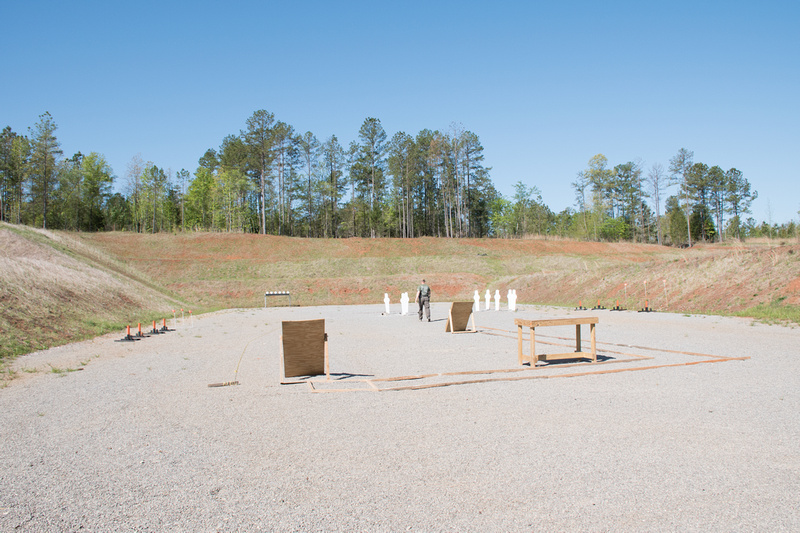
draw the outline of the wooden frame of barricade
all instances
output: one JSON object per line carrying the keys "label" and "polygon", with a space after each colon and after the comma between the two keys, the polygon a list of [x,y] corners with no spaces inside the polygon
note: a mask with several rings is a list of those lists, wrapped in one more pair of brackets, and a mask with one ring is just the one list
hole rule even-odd
{"label": "wooden frame of barricade", "polygon": [[[454,333],[461,332],[477,332],[474,316],[473,307],[473,302],[453,302],[448,314],[448,319],[445,331]],[[472,329],[467,329],[471,320]]]}

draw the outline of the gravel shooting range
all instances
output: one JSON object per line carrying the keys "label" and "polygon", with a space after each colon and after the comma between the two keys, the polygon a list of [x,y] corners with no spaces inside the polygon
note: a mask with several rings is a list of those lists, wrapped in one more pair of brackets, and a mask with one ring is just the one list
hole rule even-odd
{"label": "gravel shooting range", "polygon": [[[134,530],[152,531],[361,530],[739,530],[792,531],[800,526],[798,356],[800,330],[738,318],[633,311],[617,312],[518,305],[484,306],[482,299],[453,316],[453,302],[433,302],[431,323],[418,321],[414,307],[404,315],[399,293],[390,304],[347,306],[275,306],[230,310],[182,318],[179,311],[156,329],[165,331],[125,343],[115,333],[29,355],[24,365],[48,368],[81,368],[80,372],[27,373],[0,392],[1,460],[0,527],[7,531]],[[314,375],[286,378],[284,343],[299,334],[315,338],[309,351]],[[320,330],[286,329],[285,324],[323,323]],[[534,365],[529,326],[536,320]],[[588,330],[591,321],[596,352],[593,361]]]}
{"label": "gravel shooting range", "polygon": [[800,532],[800,30],[800,1],[358,2],[50,2],[0,1],[3,48],[0,118],[0,533],[505,532]]}

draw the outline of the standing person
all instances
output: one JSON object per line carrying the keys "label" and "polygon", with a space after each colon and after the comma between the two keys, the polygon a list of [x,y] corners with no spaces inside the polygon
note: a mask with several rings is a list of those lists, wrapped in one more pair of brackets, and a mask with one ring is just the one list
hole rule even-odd
{"label": "standing person", "polygon": [[419,320],[422,321],[423,317],[423,308],[428,321],[430,323],[430,297],[431,289],[426,283],[425,279],[423,279],[422,284],[418,287],[415,299],[415,302],[419,302]]}

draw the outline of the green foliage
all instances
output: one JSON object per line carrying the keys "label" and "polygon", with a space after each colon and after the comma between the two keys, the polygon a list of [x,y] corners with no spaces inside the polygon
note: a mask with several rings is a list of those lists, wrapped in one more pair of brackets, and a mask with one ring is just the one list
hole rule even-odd
{"label": "green foliage", "polygon": [[385,202],[386,190],[385,172],[386,162],[385,157],[387,150],[386,140],[387,136],[379,119],[368,117],[363,123],[359,131],[359,138],[361,143],[358,147],[355,160],[350,172],[351,180],[355,193],[359,200],[358,205],[361,206],[359,220],[360,221],[358,235],[375,237],[385,235],[385,229],[381,223],[381,205]]}
{"label": "green foliage", "polygon": [[682,185],[682,191],[691,201],[693,206],[692,215],[692,236],[695,241],[700,240],[711,240],[712,236],[707,233],[708,226],[707,221],[709,217],[709,205],[711,193],[711,183],[712,177],[708,165],[701,163],[695,163],[690,167],[685,181]]}
{"label": "green foliage", "polygon": [[681,207],[677,196],[669,196],[666,201],[667,234],[668,234],[670,243],[674,246],[680,246],[688,242],[686,218],[685,213]]}
{"label": "green foliage", "polygon": [[0,135],[0,221],[4,221],[17,224],[23,223],[23,219],[25,203],[24,186],[28,179],[30,171],[30,163],[31,145],[27,137],[19,135],[12,131],[10,127],[5,127]]}
{"label": "green foliage", "polygon": [[515,193],[510,204],[509,216],[510,234],[514,236],[537,235],[544,235],[548,234],[554,218],[552,212],[543,204],[541,194],[538,188],[534,186],[528,186],[521,182],[517,182],[514,186]]}
{"label": "green foliage", "polygon": [[626,220],[622,217],[618,217],[616,218],[609,218],[604,221],[600,229],[600,234],[603,240],[612,241],[621,241],[627,239],[630,234],[630,226]]}
{"label": "green foliage", "polygon": [[119,231],[131,226],[130,210],[127,199],[120,193],[114,193],[106,202],[104,207],[105,211],[105,229],[111,231]]}
{"label": "green foliage", "polygon": [[253,187],[244,173],[238,169],[224,169],[215,176],[212,189],[214,202],[213,207],[213,226],[225,231],[243,231],[247,224],[247,214],[249,206],[247,202],[247,196]]}
{"label": "green foliage", "polygon": [[553,228],[554,234],[560,237],[565,238],[578,232],[580,223],[580,217],[568,207],[566,209],[554,216]]}
{"label": "green foliage", "polygon": [[341,210],[341,203],[346,191],[347,181],[344,172],[344,168],[346,161],[346,155],[336,136],[332,135],[325,142],[322,147],[321,164],[318,187],[320,194],[320,204],[322,208],[317,216],[321,219],[318,224],[322,227],[321,237],[335,237],[340,236]]}
{"label": "green foliage", "polygon": [[[255,112],[246,122],[247,129],[240,134],[241,141],[246,148],[247,166],[248,172],[258,185],[259,195],[256,202],[259,214],[259,230],[262,234],[266,233],[266,216],[267,196],[271,181],[270,169],[273,159],[272,147],[273,138],[274,115],[262,109]],[[223,141],[222,152],[224,156],[219,159],[223,165],[231,166],[225,141]],[[215,168],[208,168],[213,172]]]}
{"label": "green foliage", "polygon": [[106,229],[106,205],[110,197],[114,178],[110,167],[103,156],[95,152],[85,156],[79,152],[70,159],[61,162],[58,168],[58,186],[54,199],[55,210],[63,228],[80,231],[96,231]]}
{"label": "green foliage", "polygon": [[[55,123],[49,113],[42,114],[27,138],[6,127],[0,134],[0,221],[84,231],[121,230],[148,232],[199,230],[254,232],[313,237],[378,236],[398,237],[435,236],[458,237],[556,235],[581,239],[662,243],[662,229],[669,234],[663,241],[677,246],[693,242],[790,234],[797,229],[744,219],[757,195],[740,171],[693,161],[694,153],[682,147],[669,162],[669,181],[659,163],[654,164],[645,179],[641,162],[630,161],[612,166],[602,153],[592,156],[573,182],[576,209],[556,214],[545,204],[535,183],[517,182],[511,203],[503,201],[493,184],[478,135],[455,123],[446,131],[423,129],[415,136],[399,131],[389,140],[378,118],[366,117],[347,151],[333,135],[322,144],[310,131],[299,133],[264,109],[254,111],[238,134],[225,135],[218,149],[207,149],[193,175],[183,169],[175,175],[136,155],[127,167],[125,192],[112,193],[115,177],[103,156],[94,152],[62,160]],[[661,194],[671,184],[680,187],[661,217]]]}
{"label": "green foliage", "polygon": [[741,225],[740,221],[743,214],[750,212],[750,205],[758,196],[757,190],[751,190],[751,186],[748,180],[743,176],[742,172],[734,168],[730,168],[725,175],[724,199],[726,211],[733,216],[730,231],[736,239],[741,239],[743,236],[741,230]]}
{"label": "green foliage", "polygon": [[510,237],[514,235],[514,229],[513,206],[512,202],[500,196],[492,200],[490,207],[491,214],[490,217],[490,236],[501,237]]}
{"label": "green foliage", "polygon": [[587,169],[580,172],[576,181],[572,183],[576,193],[577,218],[571,226],[573,237],[609,240],[631,239],[644,241],[649,239],[652,222],[650,212],[644,201],[647,194],[644,189],[643,171],[639,162],[628,162],[609,169],[607,158],[602,154],[597,154],[589,160]]}
{"label": "green foliage", "polygon": [[63,153],[60,148],[60,144],[55,135],[57,126],[49,112],[40,115],[39,120],[30,131],[31,136],[30,175],[31,182],[30,186],[31,204],[36,222],[41,221],[42,228],[47,228],[48,209],[53,196],[56,185],[56,167],[58,159]]}
{"label": "green foliage", "polygon": [[36,350],[37,346],[31,343],[28,339],[22,338],[16,335],[8,335],[4,332],[0,332],[0,369],[3,363],[12,361],[16,357]]}
{"label": "green foliage", "polygon": [[780,297],[767,304],[756,306],[737,313],[738,316],[751,317],[770,323],[791,323],[800,324],[800,306],[784,304],[785,297]]}
{"label": "green foliage", "polygon": [[212,228],[213,215],[212,208],[212,201],[213,197],[212,193],[214,185],[214,172],[207,167],[199,166],[195,174],[195,177],[189,186],[186,199],[186,222],[189,227],[195,229],[208,230]]}
{"label": "green foliage", "polygon": [[321,188],[319,186],[321,182],[316,175],[319,170],[320,143],[312,132],[308,131],[303,136],[298,136],[297,143],[300,156],[305,172],[301,184],[298,180],[299,195],[302,199],[301,203],[303,207],[301,221],[305,228],[306,237],[319,236],[321,225],[315,217],[315,206],[322,203],[320,197]]}

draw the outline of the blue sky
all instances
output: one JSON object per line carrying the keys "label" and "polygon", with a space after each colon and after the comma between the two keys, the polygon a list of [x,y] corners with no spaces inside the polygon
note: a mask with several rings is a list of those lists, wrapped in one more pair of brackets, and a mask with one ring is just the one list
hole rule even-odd
{"label": "blue sky", "polygon": [[0,4],[3,77],[0,87],[0,124],[25,134],[45,110],[53,115],[65,155],[95,151],[104,154],[122,183],[128,162],[137,154],[163,168],[194,170],[206,148],[217,148],[225,135],[238,133],[254,110],[266,109],[301,132],[311,131],[322,141],[334,133],[346,147],[366,117],[379,117],[389,137],[400,130],[413,135],[424,128],[446,130],[455,122],[479,135],[494,184],[509,197],[517,180],[540,189],[545,203],[557,212],[575,203],[571,183],[593,155],[603,153],[612,165],[640,159],[647,171],[655,162],[665,165],[682,146],[695,152],[695,161],[741,170],[760,195],[751,209],[756,220],[797,221],[800,208],[800,102],[800,1],[540,2],[272,2],[64,2],[31,0]]}

